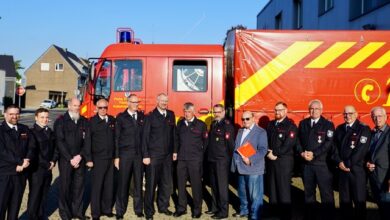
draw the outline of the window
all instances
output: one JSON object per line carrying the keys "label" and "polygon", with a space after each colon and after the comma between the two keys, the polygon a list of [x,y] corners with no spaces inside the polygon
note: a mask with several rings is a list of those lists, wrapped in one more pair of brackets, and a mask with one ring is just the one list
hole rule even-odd
{"label": "window", "polygon": [[297,29],[301,29],[302,27],[302,0],[294,0],[294,28]]}
{"label": "window", "polygon": [[324,14],[333,8],[334,4],[333,0],[319,0],[319,16],[323,15]]}
{"label": "window", "polygon": [[208,76],[207,67],[207,61],[199,60],[176,60],[173,64],[173,91],[184,92],[190,91],[193,92],[203,92],[207,91],[207,74]]}
{"label": "window", "polygon": [[356,18],[360,16],[378,8],[386,4],[390,3],[390,0],[351,0],[349,1],[350,5],[350,18],[351,20]]}
{"label": "window", "polygon": [[50,69],[50,64],[48,63],[41,63],[41,71],[49,71]]}
{"label": "window", "polygon": [[281,12],[276,16],[275,17],[275,29],[282,29],[282,12]]}
{"label": "window", "polygon": [[115,91],[141,91],[142,89],[142,69],[143,71],[142,65],[142,61],[140,60],[117,60],[114,64],[114,70],[115,74],[114,77],[114,87]]}
{"label": "window", "polygon": [[64,66],[63,65],[62,63],[55,63],[55,71],[63,71]]}
{"label": "window", "polygon": [[105,98],[108,98],[110,94],[110,88],[111,70],[112,66],[111,61],[105,61],[102,65],[100,69],[99,68],[98,76],[95,82],[95,95],[97,96],[101,96]]}

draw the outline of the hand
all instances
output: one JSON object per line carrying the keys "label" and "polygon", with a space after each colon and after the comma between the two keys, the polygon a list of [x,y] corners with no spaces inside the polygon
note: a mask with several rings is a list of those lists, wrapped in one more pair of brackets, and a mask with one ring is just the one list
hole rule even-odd
{"label": "hand", "polygon": [[250,164],[251,166],[251,163],[248,157],[242,156],[242,159],[245,164],[249,166]]}
{"label": "hand", "polygon": [[18,165],[16,167],[16,172],[22,172],[24,168],[22,167],[24,166]]}
{"label": "hand", "polygon": [[48,170],[52,170],[55,166],[55,162],[51,161],[50,162],[50,166]]}
{"label": "hand", "polygon": [[143,158],[143,161],[144,165],[149,165],[151,163],[151,159],[149,158]]}
{"label": "hand", "polygon": [[375,164],[368,162],[367,161],[366,166],[370,172],[373,172],[375,169]]}
{"label": "hand", "polygon": [[27,159],[25,159],[24,158],[22,166],[24,170],[26,168],[30,165],[29,161],[31,160]]}
{"label": "hand", "polygon": [[114,161],[114,165],[117,170],[119,170],[120,159],[119,158],[115,158]]}
{"label": "hand", "polygon": [[177,153],[173,153],[173,161],[176,161],[177,159]]}
{"label": "hand", "polygon": [[343,161],[341,161],[338,166],[339,168],[340,169],[345,172],[350,172],[350,168],[346,167]]}
{"label": "hand", "polygon": [[72,158],[75,159],[77,161],[78,165],[82,159],[81,155],[77,155]]}
{"label": "hand", "polygon": [[86,164],[87,167],[89,168],[93,168],[94,164],[92,161],[88,161]]}
{"label": "hand", "polygon": [[267,158],[274,161],[275,160],[277,159],[277,156],[273,155],[272,151],[273,152],[272,150],[268,150]]}
{"label": "hand", "polygon": [[314,156],[313,152],[311,151],[305,151],[306,153],[306,157],[308,161],[309,161],[313,160]]}

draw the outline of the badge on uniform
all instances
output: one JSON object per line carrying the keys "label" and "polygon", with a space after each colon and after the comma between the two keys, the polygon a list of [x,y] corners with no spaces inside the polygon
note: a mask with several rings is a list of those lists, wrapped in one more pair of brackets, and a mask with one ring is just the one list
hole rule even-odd
{"label": "badge on uniform", "polygon": [[230,137],[230,133],[229,132],[225,132],[225,139],[227,139],[227,141]]}
{"label": "badge on uniform", "polygon": [[353,149],[357,146],[355,146],[355,141],[351,141],[351,145],[350,148]]}
{"label": "badge on uniform", "polygon": [[333,137],[333,131],[329,130],[327,131],[327,135],[329,138]]}
{"label": "badge on uniform", "polygon": [[366,143],[368,138],[364,136],[361,136],[360,138],[360,142],[363,144],[365,144]]}
{"label": "badge on uniform", "polygon": [[290,135],[289,133],[290,138],[294,138],[295,137],[295,133],[292,131],[290,131]]}
{"label": "badge on uniform", "polygon": [[85,131],[83,131],[82,135],[82,139],[85,139]]}
{"label": "badge on uniform", "polygon": [[279,133],[279,138],[282,138],[283,136],[283,134],[281,133]]}
{"label": "badge on uniform", "polygon": [[207,131],[203,133],[205,134],[203,136],[206,140],[208,137],[208,132]]}
{"label": "badge on uniform", "polygon": [[320,134],[318,137],[318,143],[321,144],[322,142]]}

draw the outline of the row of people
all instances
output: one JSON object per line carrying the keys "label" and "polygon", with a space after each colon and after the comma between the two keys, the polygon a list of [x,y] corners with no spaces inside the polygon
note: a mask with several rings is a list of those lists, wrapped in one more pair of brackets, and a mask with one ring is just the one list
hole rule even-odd
{"label": "row of people", "polygon": [[[370,129],[357,120],[357,113],[353,106],[346,106],[344,110],[345,123],[335,130],[333,124],[322,117],[322,103],[316,99],[309,103],[310,117],[300,122],[298,129],[287,117],[287,105],[281,101],[275,105],[275,120],[270,122],[266,130],[257,126],[253,112],[245,111],[242,116],[243,128],[239,130],[235,140],[234,126],[225,117],[224,105],[217,104],[213,107],[214,119],[208,132],[206,124],[195,117],[195,106],[191,103],[184,103],[184,116],[176,125],[175,114],[167,108],[168,98],[164,93],[157,96],[157,107],[146,116],[138,108],[139,99],[135,94],[128,97],[128,108],[115,118],[107,114],[108,102],[102,98],[96,104],[97,114],[89,120],[79,115],[80,102],[76,99],[71,99],[67,112],[56,120],[53,133],[48,126],[48,110],[38,109],[35,115],[36,122],[31,130],[18,123],[19,109],[13,105],[6,109],[1,135],[0,178],[2,178],[0,189],[1,218],[16,219],[18,214],[27,178],[30,186],[28,209],[29,219],[41,219],[44,214],[44,203],[51,181],[51,171],[58,160],[60,174],[59,189],[59,212],[62,219],[84,218],[82,198],[84,191],[85,168],[91,168],[91,213],[94,220],[104,215],[113,217],[112,208],[115,202],[116,218],[121,220],[127,211],[130,181],[134,177],[134,212],[139,217],[146,215],[146,219],[152,219],[155,212],[153,204],[156,188],[158,213],[180,217],[187,212],[186,181],[190,180],[194,199],[192,217],[200,218],[202,211],[202,188],[203,160],[206,159],[212,192],[212,207],[206,213],[217,219],[228,218],[228,183],[229,169],[238,176],[238,193],[240,200],[240,212],[233,215],[237,217],[250,216],[252,220],[260,218],[263,194],[263,176],[266,170],[266,180],[271,205],[275,206],[284,219],[291,219],[291,182],[295,151],[303,160],[303,178],[306,203],[312,207],[307,209],[307,219],[312,219],[316,204],[315,189],[318,184],[326,217],[333,212],[334,203],[330,160],[338,163],[340,178],[339,184],[341,207],[345,216],[350,216],[353,202],[359,218],[365,216],[366,174],[367,169],[374,195],[384,216],[386,203],[380,202],[382,194],[388,191],[390,185],[388,171],[390,134],[386,121],[386,112],[382,107],[373,108],[372,113],[376,133],[372,139]],[[178,203],[174,214],[169,209],[169,200],[173,190],[172,177],[172,161],[177,161]],[[237,148],[249,141],[256,150],[255,155],[248,158],[238,153]],[[114,168],[118,170],[118,182],[116,199],[113,195]],[[146,183],[144,199],[142,192],[142,179],[145,170]]]}

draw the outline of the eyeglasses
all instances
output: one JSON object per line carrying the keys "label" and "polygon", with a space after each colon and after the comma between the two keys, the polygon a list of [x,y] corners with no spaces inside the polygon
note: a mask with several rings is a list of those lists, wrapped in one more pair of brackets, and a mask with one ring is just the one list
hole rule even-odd
{"label": "eyeglasses", "polygon": [[356,113],[354,112],[346,112],[342,114],[345,116],[351,116]]}
{"label": "eyeglasses", "polygon": [[138,101],[129,101],[129,103],[131,103],[136,104],[140,102]]}
{"label": "eyeglasses", "polygon": [[251,120],[251,118],[241,118],[242,121],[247,121]]}
{"label": "eyeglasses", "polygon": [[104,109],[108,109],[108,106],[101,106],[96,108],[100,109],[98,110]]}

